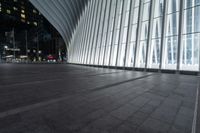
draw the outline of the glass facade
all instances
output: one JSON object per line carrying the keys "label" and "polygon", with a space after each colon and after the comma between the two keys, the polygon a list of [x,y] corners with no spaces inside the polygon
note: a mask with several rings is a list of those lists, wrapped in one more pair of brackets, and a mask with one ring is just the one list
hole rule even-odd
{"label": "glass facade", "polygon": [[174,70],[193,71],[199,71],[200,49],[200,0],[100,0],[91,0],[88,4],[81,17],[74,33],[73,34],[69,47],[69,62],[72,63],[105,66],[152,69]]}

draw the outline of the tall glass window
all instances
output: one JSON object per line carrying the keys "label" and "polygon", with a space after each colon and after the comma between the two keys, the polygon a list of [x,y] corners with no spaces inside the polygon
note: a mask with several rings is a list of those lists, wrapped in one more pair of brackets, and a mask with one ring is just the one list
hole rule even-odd
{"label": "tall glass window", "polygon": [[109,22],[108,31],[106,45],[105,52],[104,61],[104,65],[107,66],[109,65],[110,53],[112,40],[113,30],[115,15],[116,5],[116,1],[118,0],[112,0],[111,10],[110,13],[110,17],[109,15],[110,19]]}
{"label": "tall glass window", "polygon": [[108,0],[103,0],[103,4],[101,10],[100,22],[98,26],[99,26],[99,30],[97,38],[96,51],[95,50],[94,64],[97,65],[98,65],[99,61],[100,56],[99,58],[100,55],[101,57],[100,52],[101,46],[103,33],[104,27],[104,21],[105,17],[104,17],[106,9],[106,1]]}
{"label": "tall glass window", "polygon": [[121,29],[120,40],[118,47],[119,51],[118,49],[118,53],[117,66],[123,66],[125,61],[125,51],[127,39],[128,26],[129,18],[130,4],[130,0],[124,0],[124,6],[123,11],[124,9],[124,14],[121,15],[123,15],[122,18],[123,16],[121,27],[122,25]]}
{"label": "tall glass window", "polygon": [[180,0],[168,0],[167,2],[168,6],[167,10],[166,23],[165,27],[166,29],[165,38],[163,49],[164,47],[163,54],[163,60],[162,58],[163,63],[162,68],[165,69],[171,69],[176,70],[177,65],[177,61],[178,45],[178,36],[179,18],[179,13],[180,9],[179,4],[180,6]]}
{"label": "tall glass window", "polygon": [[[80,44],[80,49],[82,49],[79,54],[79,61],[82,65],[83,61],[82,62],[83,52],[84,45],[83,41],[84,43],[83,39],[85,38],[85,34],[82,34],[81,36],[81,40],[79,46]],[[85,31],[87,26],[87,21],[88,20],[84,19],[88,17],[88,9],[89,11],[88,7],[89,8],[88,6],[85,10],[84,15],[83,13],[83,17],[86,17],[82,20],[85,20],[83,22],[84,28],[81,30]],[[74,47],[75,43],[70,44],[73,46],[71,47]],[[75,39],[76,35],[75,37],[74,35],[74,41]],[[74,64],[74,61],[73,62]]]}
{"label": "tall glass window", "polygon": [[182,38],[183,36],[181,47],[180,66],[180,70],[184,70],[197,71],[199,70],[199,54],[200,36],[200,1],[198,0],[184,0],[184,10],[183,14],[184,18],[184,23],[182,29],[183,27],[183,33]]}
{"label": "tall glass window", "polygon": [[97,21],[95,25],[95,32],[93,33],[94,35],[94,39],[92,43],[93,43],[92,46],[93,44],[91,55],[90,59],[91,57],[90,64],[95,64],[95,60],[96,52],[97,45],[96,42],[97,44],[98,35],[100,27],[99,27],[101,20],[102,12],[102,8],[101,10],[102,6],[102,2],[104,1],[100,1],[98,5],[98,6]]}
{"label": "tall glass window", "polygon": [[136,67],[143,68],[145,67],[146,60],[147,46],[148,33],[149,27],[150,12],[150,8],[151,0],[145,0],[143,4],[142,17],[141,27],[140,40],[138,45],[138,49]]}
{"label": "tall glass window", "polygon": [[100,56],[98,60],[99,60],[99,65],[103,65],[103,61],[105,49],[106,43],[106,37],[108,33],[107,32],[108,24],[108,20],[110,16],[109,15],[110,1],[111,0],[106,0],[106,3],[105,16],[104,15],[105,19],[104,17],[103,28],[102,34],[101,37],[102,35],[101,39],[100,50],[100,55],[98,56]]}
{"label": "tall glass window", "polygon": [[135,34],[137,33],[138,21],[139,5],[139,0],[134,0],[132,3],[133,8],[131,14],[131,18],[130,22],[131,20],[130,24],[131,22],[129,29],[130,27],[129,31],[130,29],[130,37],[128,41],[127,45],[126,60],[125,58],[126,62],[125,66],[128,67],[133,67],[134,61],[135,48],[136,40],[137,35]]}
{"label": "tall glass window", "polygon": [[88,32],[90,32],[88,40],[88,48],[87,46],[88,51],[86,57],[87,55],[86,60],[86,64],[90,64],[90,61],[91,57],[90,59],[91,56],[93,44],[92,42],[94,37],[95,28],[96,26],[95,27],[96,21],[96,17],[98,4],[95,4],[97,1],[93,0],[95,1],[93,1],[94,3],[93,7],[94,5],[92,16],[91,25],[90,23],[91,26],[90,31]]}
{"label": "tall glass window", "polygon": [[111,66],[115,66],[116,65],[117,51],[119,41],[119,37],[120,33],[119,34],[121,22],[122,12],[123,0],[118,0],[117,11],[116,17],[115,19],[116,23],[114,24],[116,24],[114,30],[114,39],[112,43],[113,43],[112,45],[110,63]]}
{"label": "tall glass window", "polygon": [[160,63],[160,59],[161,43],[162,28],[163,18],[163,12],[164,4],[164,0],[157,0],[154,4],[154,9],[152,9],[153,17],[153,22],[152,35],[150,44],[149,49],[149,55],[148,68],[157,68],[158,70]]}

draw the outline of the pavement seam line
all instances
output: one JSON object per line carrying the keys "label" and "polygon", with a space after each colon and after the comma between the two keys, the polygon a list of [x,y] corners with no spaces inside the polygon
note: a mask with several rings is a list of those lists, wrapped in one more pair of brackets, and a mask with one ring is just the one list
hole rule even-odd
{"label": "pavement seam line", "polygon": [[139,77],[130,79],[123,81],[122,81],[115,83],[110,84],[98,87],[91,89],[89,90],[94,91],[95,91],[104,89],[119,85],[124,84],[129,82],[138,80],[143,79],[154,75],[156,74],[147,74],[149,75],[144,75]]}
{"label": "pavement seam line", "polygon": [[[41,83],[54,81],[58,81],[63,80],[63,78],[59,78],[57,79],[53,79],[43,80],[39,80],[30,82],[22,83],[17,83],[6,85],[0,85],[0,87],[8,87],[19,86],[23,85],[21,86],[25,85],[29,85],[37,83]],[[81,76],[84,77],[89,77],[102,75],[109,74],[117,74],[122,72],[115,72],[113,73],[102,73],[95,75],[91,75]]]}
{"label": "pavement seam line", "polygon": [[29,111],[40,107],[45,106],[59,102],[65,100],[69,99],[71,97],[60,97],[62,98],[52,99],[54,100],[45,101],[29,105],[21,107],[20,107],[6,111],[2,112],[0,112],[0,118],[4,118],[11,115],[15,115],[20,113],[23,112]]}
{"label": "pavement seam line", "polygon": [[198,104],[199,97],[198,99],[199,95],[200,82],[200,78],[198,81],[198,83],[196,95],[196,100],[195,105],[194,114],[192,126],[192,132],[190,133],[196,133],[197,120],[198,110],[198,106],[199,102]]}

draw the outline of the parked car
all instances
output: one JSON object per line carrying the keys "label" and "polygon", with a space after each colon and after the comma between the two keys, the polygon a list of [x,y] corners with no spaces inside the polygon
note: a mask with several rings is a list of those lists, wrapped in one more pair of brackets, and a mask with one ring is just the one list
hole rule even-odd
{"label": "parked car", "polygon": [[55,63],[57,60],[56,56],[52,55],[48,55],[47,58],[47,62],[50,62],[48,63],[53,62]]}

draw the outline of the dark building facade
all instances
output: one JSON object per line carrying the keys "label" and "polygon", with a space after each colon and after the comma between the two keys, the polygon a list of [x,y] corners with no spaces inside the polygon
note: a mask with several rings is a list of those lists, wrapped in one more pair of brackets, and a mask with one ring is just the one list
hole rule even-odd
{"label": "dark building facade", "polygon": [[[10,57],[13,56],[13,58],[18,58],[21,56],[29,56],[30,61],[31,60],[38,60],[38,57],[46,58],[47,55],[52,54],[57,55],[57,57],[59,53],[59,49],[61,52],[63,50],[59,47],[64,44],[61,39],[61,43],[58,42],[59,38],[61,38],[59,34],[55,29],[40,13],[28,0],[0,0],[0,18],[1,16],[0,25],[0,35],[1,33],[0,42],[0,52],[1,58],[5,58],[6,56]],[[66,48],[63,48],[64,53]],[[4,48],[6,47],[7,49]],[[15,50],[17,51],[12,51]]]}
{"label": "dark building facade", "polygon": [[8,19],[10,20],[5,23],[5,22],[1,20],[1,24],[6,24],[10,23],[11,26],[15,24],[14,23],[17,25],[18,24],[21,22],[24,22],[22,23],[34,26],[38,26],[39,21],[43,20],[42,19],[42,15],[30,4],[28,0],[0,0],[0,11],[1,17],[5,18],[3,19]]}

